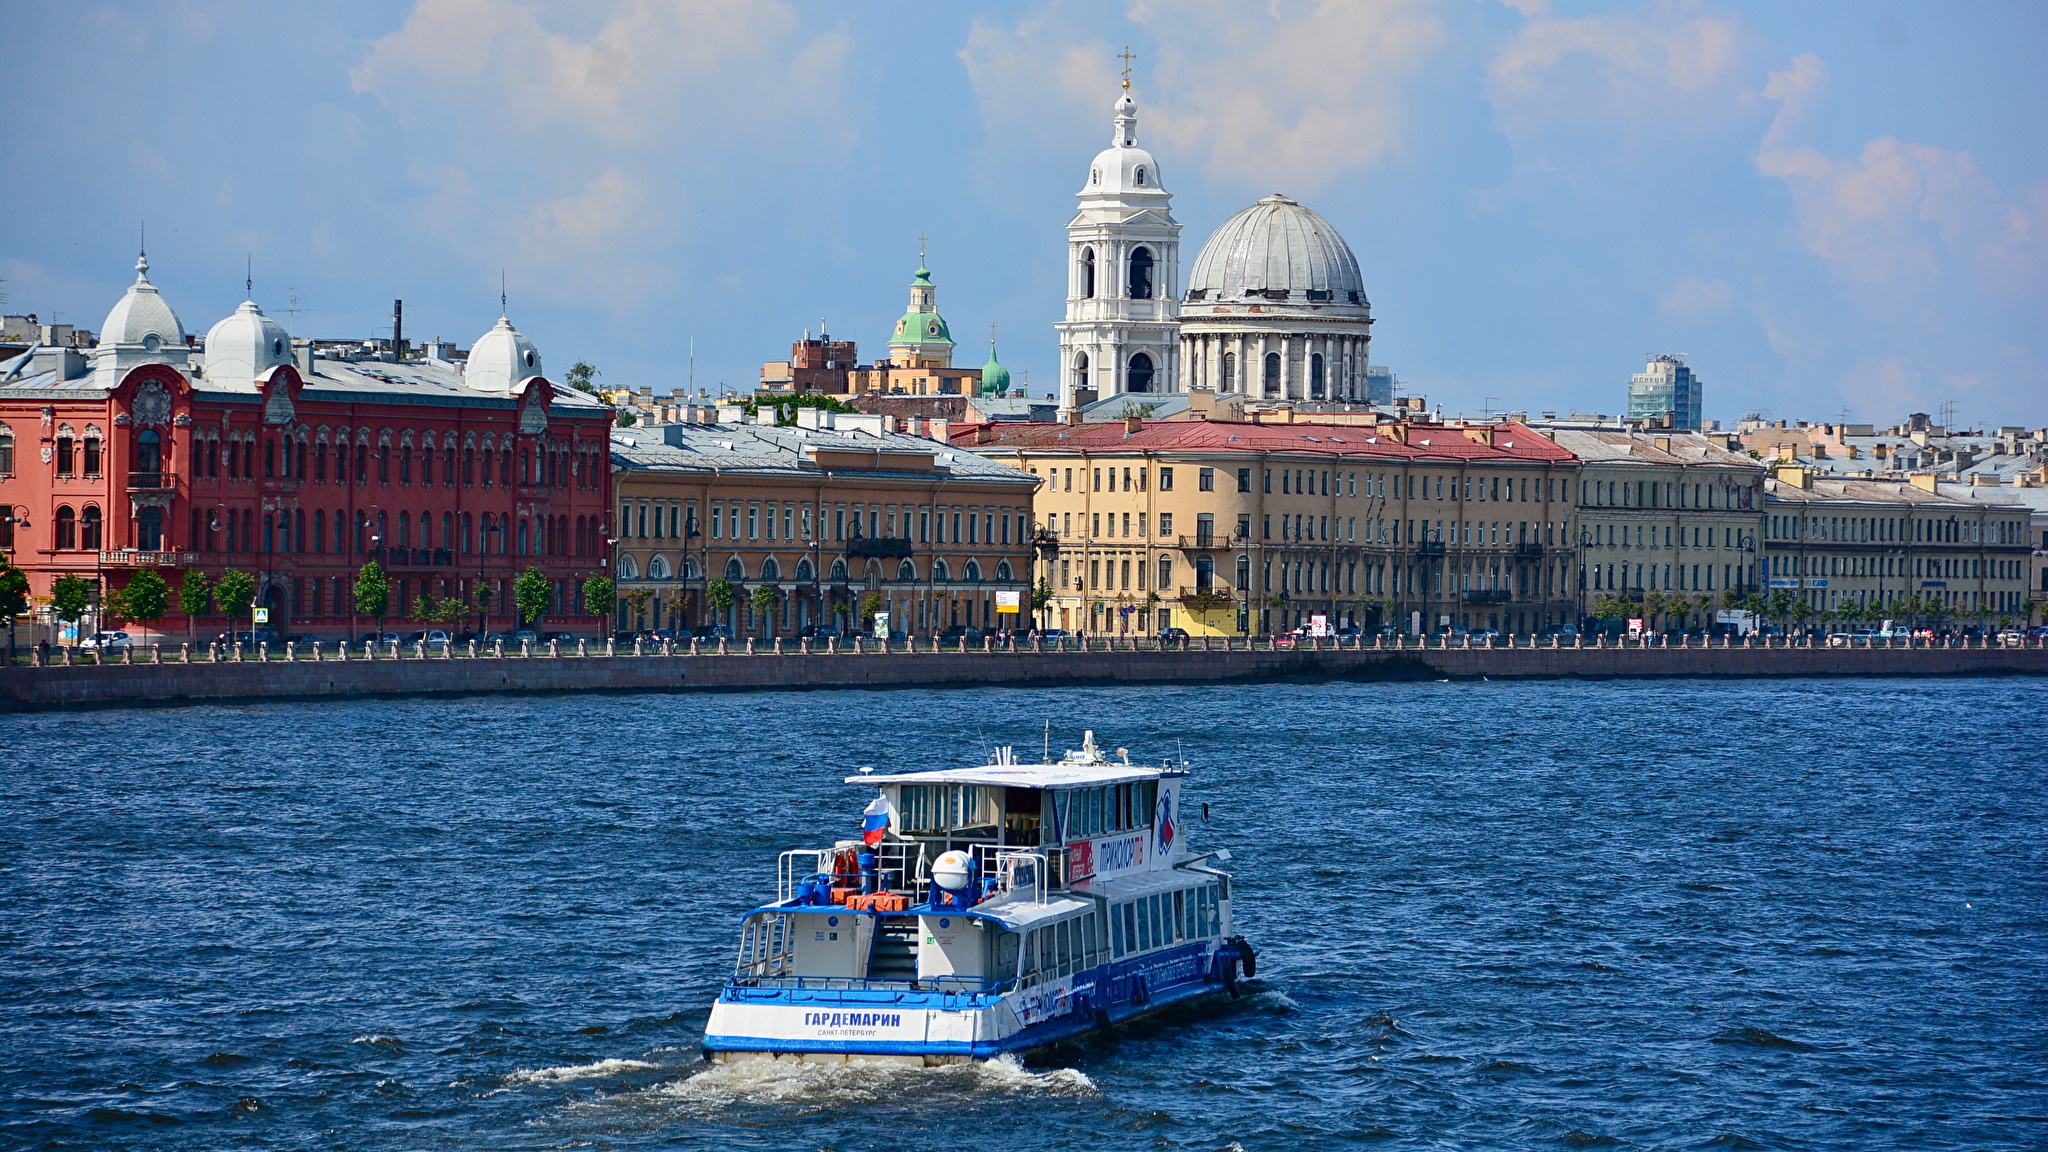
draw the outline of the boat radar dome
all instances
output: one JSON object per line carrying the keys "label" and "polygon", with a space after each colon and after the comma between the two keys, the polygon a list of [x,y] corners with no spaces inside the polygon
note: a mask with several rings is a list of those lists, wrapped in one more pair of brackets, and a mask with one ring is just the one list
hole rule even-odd
{"label": "boat radar dome", "polygon": [[971,858],[967,852],[955,850],[943,853],[935,860],[931,874],[934,882],[947,891],[958,891],[967,887],[971,878]]}

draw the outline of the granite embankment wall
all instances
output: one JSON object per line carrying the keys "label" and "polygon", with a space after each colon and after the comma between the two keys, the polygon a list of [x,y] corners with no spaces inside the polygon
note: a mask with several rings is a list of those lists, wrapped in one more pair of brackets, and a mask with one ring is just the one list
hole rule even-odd
{"label": "granite embankment wall", "polygon": [[10,711],[272,699],[610,691],[687,691],[1131,683],[1221,682],[1281,679],[1589,678],[1926,676],[2048,674],[2048,649],[2040,648],[1819,648],[1336,649],[1310,650],[1006,652],[859,654],[432,658],[110,664],[0,669],[0,710]]}

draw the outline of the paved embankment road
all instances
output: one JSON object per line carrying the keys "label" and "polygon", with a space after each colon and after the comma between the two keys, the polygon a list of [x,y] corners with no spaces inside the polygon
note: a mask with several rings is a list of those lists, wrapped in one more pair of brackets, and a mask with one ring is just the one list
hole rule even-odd
{"label": "paved embankment road", "polygon": [[108,663],[0,668],[0,710],[16,711],[235,700],[436,695],[515,692],[654,691],[909,687],[987,684],[1188,683],[1282,679],[1563,678],[1938,676],[2048,673],[2048,649],[2033,643],[2026,647],[1808,648],[1237,648],[1228,651],[1135,649],[1046,652],[946,652],[519,656],[362,658],[235,660],[183,662],[175,651],[159,664],[146,653]]}

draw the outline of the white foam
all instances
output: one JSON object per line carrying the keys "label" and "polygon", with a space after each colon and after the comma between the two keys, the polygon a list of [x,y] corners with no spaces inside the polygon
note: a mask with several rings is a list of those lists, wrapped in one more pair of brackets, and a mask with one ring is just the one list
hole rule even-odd
{"label": "white foam", "polygon": [[650,1091],[701,1116],[735,1106],[783,1103],[856,1105],[882,1097],[900,1097],[923,1090],[948,1093],[1029,1094],[1071,1097],[1100,1095],[1098,1088],[1084,1073],[1066,1067],[1033,1072],[1008,1055],[993,1060],[931,1068],[886,1064],[821,1065],[779,1061],[753,1060],[712,1066],[696,1074]]}
{"label": "white foam", "polygon": [[1300,1006],[1297,1001],[1278,989],[1266,989],[1255,994],[1253,1001],[1262,1008],[1285,1011],[1297,1010]]}
{"label": "white foam", "polygon": [[352,1038],[351,1043],[358,1043],[376,1045],[397,1045],[402,1043],[398,1038],[383,1034],[367,1034]]}
{"label": "white foam", "polygon": [[638,1060],[616,1059],[605,1059],[588,1064],[515,1071],[504,1078],[505,1085],[546,1084],[617,1075],[629,1072],[656,1068],[657,1065]]}

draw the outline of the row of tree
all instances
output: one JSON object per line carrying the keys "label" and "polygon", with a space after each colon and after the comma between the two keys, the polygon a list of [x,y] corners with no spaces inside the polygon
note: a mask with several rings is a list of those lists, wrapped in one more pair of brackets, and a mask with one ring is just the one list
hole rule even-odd
{"label": "row of tree", "polygon": [[[121,588],[108,588],[99,599],[101,623],[117,622],[157,623],[174,611],[187,617],[188,630],[201,618],[220,614],[233,625],[239,618],[252,620],[258,583],[254,574],[231,569],[214,576],[197,569],[187,570],[175,591],[155,568],[139,568]],[[380,564],[371,560],[358,571],[352,591],[354,613],[377,619],[380,630],[391,609],[392,585]],[[457,597],[420,596],[411,606],[409,618],[418,623],[455,623],[475,611],[488,612],[493,595],[489,586],[479,584],[476,608]],[[52,584],[50,602],[51,614],[64,623],[77,624],[93,607],[94,583],[76,574],[65,573]],[[553,607],[554,584],[536,568],[528,568],[513,581],[513,604],[521,623],[532,624]],[[16,620],[30,614],[31,603],[26,573],[12,565],[5,554],[0,552],[0,617],[8,620],[10,649]],[[610,614],[618,599],[613,582],[605,576],[591,576],[580,585],[586,614],[602,617]]]}
{"label": "row of tree", "polygon": [[[1603,594],[1593,603],[1592,616],[1606,620],[1644,619],[1647,627],[1689,627],[1695,615],[1704,623],[1706,614],[1718,608],[1750,611],[1755,617],[1790,627],[1804,627],[1808,622],[1849,624],[1877,624],[1887,620],[1906,623],[1938,625],[1955,616],[1954,610],[1937,596],[1904,593],[1881,600],[1852,600],[1827,608],[1816,608],[1803,596],[1789,590],[1745,594],[1724,593],[1719,597],[1653,590],[1634,598]],[[2001,618],[2002,627],[2011,624],[2011,617]]]}

